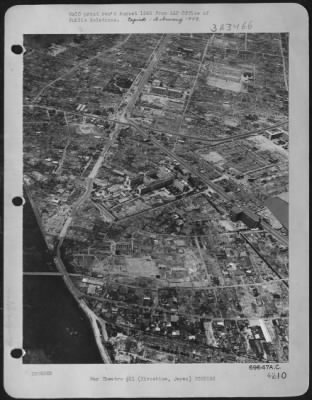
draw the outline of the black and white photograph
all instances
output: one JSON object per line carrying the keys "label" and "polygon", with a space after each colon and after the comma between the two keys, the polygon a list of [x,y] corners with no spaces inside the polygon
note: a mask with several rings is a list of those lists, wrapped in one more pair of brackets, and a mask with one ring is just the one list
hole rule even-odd
{"label": "black and white photograph", "polygon": [[[308,375],[308,241],[308,92],[307,15],[300,5],[234,5],[134,4],[130,5],[90,5],[18,6],[8,14],[6,29],[6,77],[11,86],[6,92],[5,151],[5,299],[5,379],[8,392],[15,397],[131,397],[250,396],[297,395],[305,392]],[[20,386],[11,383],[15,373]]]}
{"label": "black and white photograph", "polygon": [[[161,363],[288,362],[288,328],[288,33],[211,34],[48,35],[25,35],[23,125],[24,182],[26,203],[24,217],[24,362],[98,362],[99,354],[104,363]],[[78,302],[87,318],[81,320],[77,306],[70,296]],[[96,341],[98,352],[92,349],[90,341]],[[90,321],[93,332],[85,327]],[[69,291],[63,294],[64,282]]]}

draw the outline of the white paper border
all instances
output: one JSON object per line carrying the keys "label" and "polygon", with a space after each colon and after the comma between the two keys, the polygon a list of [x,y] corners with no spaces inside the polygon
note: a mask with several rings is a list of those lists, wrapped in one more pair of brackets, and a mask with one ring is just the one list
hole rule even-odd
{"label": "white paper border", "polygon": [[[6,391],[13,397],[31,398],[66,397],[174,397],[255,396],[291,396],[303,394],[308,388],[308,217],[309,210],[308,197],[308,124],[309,120],[308,73],[308,14],[304,7],[296,3],[259,4],[184,4],[68,5],[21,5],[10,8],[5,15],[5,154],[4,162],[5,184],[4,206],[5,211],[4,226],[4,381]],[[10,356],[11,348],[22,347],[22,209],[12,205],[12,197],[22,194],[22,57],[11,53],[11,44],[22,44],[22,34],[109,33],[141,33],[207,32],[213,24],[250,22],[254,28],[249,32],[289,32],[290,36],[290,113],[290,326],[290,362],[282,367],[287,373],[287,380],[268,380],[265,373],[248,370],[248,364],[238,364],[114,365],[26,365]],[[99,10],[128,11],[149,9],[166,10],[172,9],[197,10],[209,10],[207,20],[200,23],[174,25],[169,23],[131,25],[125,22],[106,24],[68,24],[68,11]],[[187,376],[191,373],[201,375],[216,375],[216,382],[167,384],[158,383],[142,383],[138,384],[91,382],[89,376],[176,376]],[[53,370],[52,376],[33,376],[31,373],[43,370]]]}

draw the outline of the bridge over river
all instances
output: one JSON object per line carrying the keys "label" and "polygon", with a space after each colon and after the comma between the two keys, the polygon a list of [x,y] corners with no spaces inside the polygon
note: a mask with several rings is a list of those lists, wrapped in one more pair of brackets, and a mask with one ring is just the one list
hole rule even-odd
{"label": "bridge over river", "polygon": [[[26,276],[63,276],[66,275],[60,272],[24,272],[23,275]],[[67,275],[75,277],[81,277],[85,275],[74,273],[68,273]]]}

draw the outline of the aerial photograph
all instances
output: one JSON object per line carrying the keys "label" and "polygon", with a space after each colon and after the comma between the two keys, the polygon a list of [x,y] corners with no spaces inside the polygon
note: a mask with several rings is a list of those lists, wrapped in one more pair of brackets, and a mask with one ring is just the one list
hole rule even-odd
{"label": "aerial photograph", "polygon": [[25,202],[23,217],[23,339],[25,364],[87,364],[288,363],[289,356],[288,192],[289,188],[288,75],[288,32],[276,33],[229,33],[24,35],[23,96],[23,180]]}

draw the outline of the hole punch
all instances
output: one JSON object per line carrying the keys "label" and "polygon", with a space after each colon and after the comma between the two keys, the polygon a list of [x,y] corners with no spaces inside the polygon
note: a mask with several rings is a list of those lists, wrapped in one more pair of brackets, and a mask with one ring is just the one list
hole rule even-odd
{"label": "hole punch", "polygon": [[16,349],[12,349],[10,354],[11,354],[12,359],[13,358],[18,359],[24,356],[25,355],[25,351],[23,349],[19,348],[14,348]]}
{"label": "hole punch", "polygon": [[20,45],[12,45],[11,48],[11,50],[13,53],[18,55],[23,53],[23,47]]}
{"label": "hole punch", "polygon": [[23,198],[19,196],[15,196],[12,200],[12,203],[16,206],[20,206],[24,204],[24,200]]}

